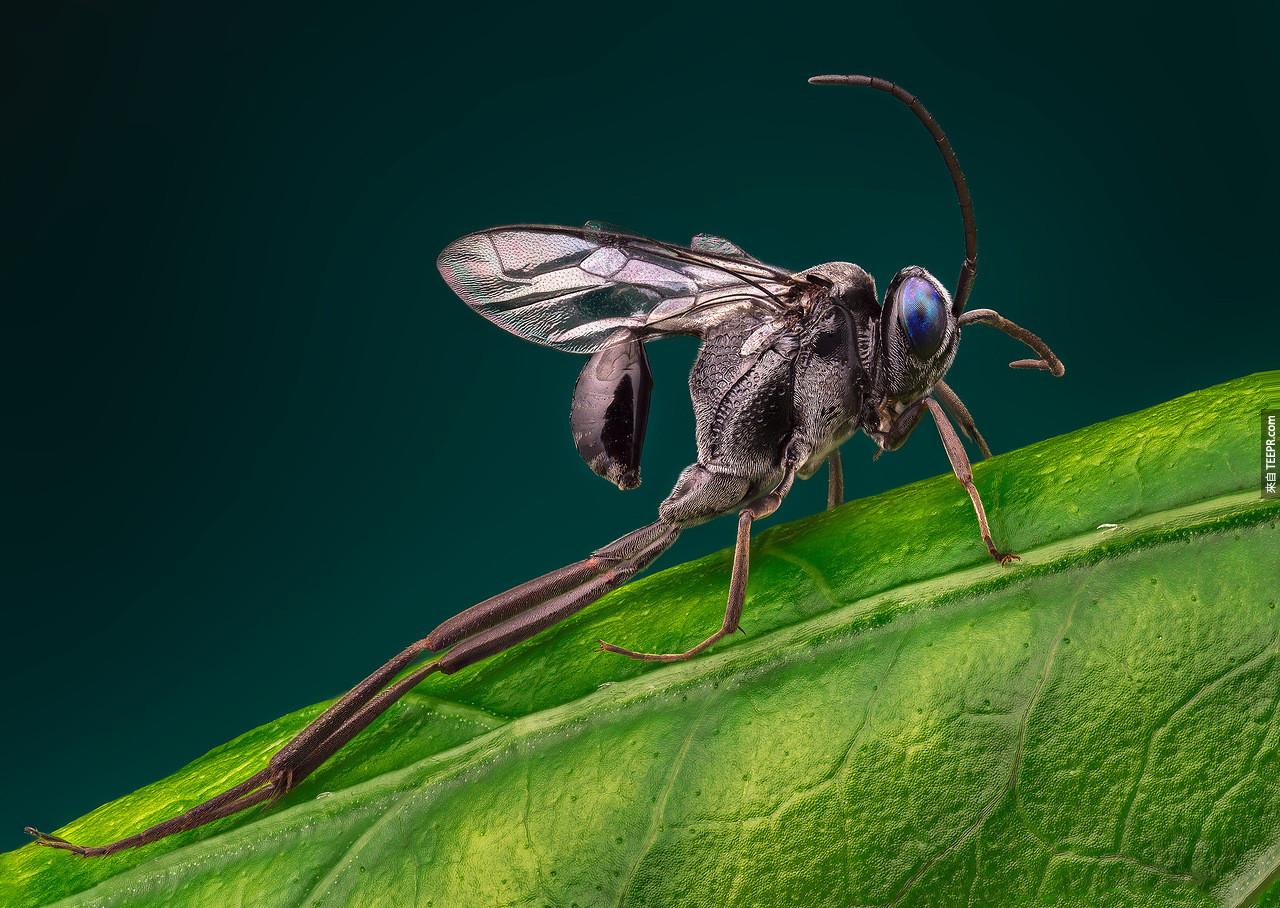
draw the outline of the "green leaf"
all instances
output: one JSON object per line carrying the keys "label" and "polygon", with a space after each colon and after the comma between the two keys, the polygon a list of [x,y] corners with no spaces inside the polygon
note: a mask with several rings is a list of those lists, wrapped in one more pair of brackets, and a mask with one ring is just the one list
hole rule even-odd
{"label": "green leaf", "polygon": [[[0,857],[0,904],[177,905],[329,906],[1007,904],[1231,905],[1280,899],[1266,888],[1280,867],[1280,539],[1277,502],[1259,499],[1259,410],[1280,400],[1280,372],[1238,380],[989,460],[975,467],[997,540],[1023,555],[1023,563],[1003,570],[986,559],[965,494],[945,475],[762,533],[755,546],[743,634],[688,663],[656,667],[593,651],[596,638],[647,648],[681,648],[719,624],[727,581],[728,553],[675,567],[625,588],[535,640],[458,676],[432,678],[274,810],[245,815],[136,851],[93,861],[31,845]],[[58,833],[90,844],[138,830],[248,775],[321,707],[317,705],[245,734],[163,780],[71,823]]]}

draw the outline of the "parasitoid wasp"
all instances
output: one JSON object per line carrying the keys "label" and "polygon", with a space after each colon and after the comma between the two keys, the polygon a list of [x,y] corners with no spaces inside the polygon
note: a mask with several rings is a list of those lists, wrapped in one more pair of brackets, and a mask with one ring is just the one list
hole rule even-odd
{"label": "parasitoid wasp", "polygon": [[[671,546],[683,529],[736,511],[738,526],[724,618],[719,629],[681,653],[644,653],[601,641],[600,649],[638,660],[666,662],[690,659],[737,630],[747,589],[751,525],[777,510],[796,478],[807,478],[827,464],[829,508],[842,502],[843,483],[839,446],[860,428],[884,452],[900,447],[927,413],[932,417],[955,475],[970,497],[986,551],[1002,565],[1018,557],[996,548],[964,448],[947,414],[986,457],[991,453],[963,402],[943,380],[956,354],[962,327],[989,325],[1024,343],[1037,355],[1009,365],[1063,376],[1064,366],[1040,338],[990,309],[965,310],[977,269],[977,235],[970,192],[949,139],[918,99],[895,83],[863,75],[813,76],[810,83],[866,86],[904,102],[932,135],[950,173],[962,215],[965,252],[953,297],[936,277],[917,265],[904,268],[890,280],[881,306],[872,276],[855,264],[837,261],[794,272],[764,264],[725,239],[701,234],[684,247],[589,224],[582,228],[536,225],[498,227],[463,236],[440,253],[437,266],[449,287],[477,313],[519,337],[566,352],[590,355],[574,389],[571,422],[576,447],[592,470],[624,489],[636,487],[652,382],[643,344],[668,335],[694,335],[702,341],[689,381],[695,416],[698,461],[683,471],[652,524],[633,531],[578,561],[483,601],[447,620],[359,683],[281,748],[263,769],[226,791],[148,829],[102,846],[82,846],[28,827],[39,843],[85,856],[100,856],[147,844],[284,796],[429,674],[452,673],[532,637],[628,581]],[[427,654],[438,654],[404,674]]]}

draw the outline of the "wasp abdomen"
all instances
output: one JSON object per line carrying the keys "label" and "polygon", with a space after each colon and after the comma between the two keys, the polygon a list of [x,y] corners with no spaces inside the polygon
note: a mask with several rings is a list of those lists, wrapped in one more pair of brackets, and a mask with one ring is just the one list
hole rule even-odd
{"label": "wasp abdomen", "polygon": [[640,483],[639,468],[653,382],[643,343],[636,337],[616,342],[593,354],[581,372],[574,391],[571,413],[571,426],[576,447],[586,463],[597,474],[625,490],[637,487]]}

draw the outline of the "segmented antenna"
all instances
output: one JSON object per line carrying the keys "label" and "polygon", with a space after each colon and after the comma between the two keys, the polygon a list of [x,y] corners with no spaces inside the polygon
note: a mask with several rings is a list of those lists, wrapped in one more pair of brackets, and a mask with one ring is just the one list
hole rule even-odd
{"label": "segmented antenna", "polygon": [[934,118],[918,99],[899,85],[880,78],[864,75],[817,75],[808,80],[810,84],[841,84],[869,87],[890,94],[909,107],[930,133],[943,157],[954,185],[962,215],[966,254],[957,283],[952,308],[957,317],[964,309],[977,271],[977,236],[972,201],[963,172],[949,140]]}

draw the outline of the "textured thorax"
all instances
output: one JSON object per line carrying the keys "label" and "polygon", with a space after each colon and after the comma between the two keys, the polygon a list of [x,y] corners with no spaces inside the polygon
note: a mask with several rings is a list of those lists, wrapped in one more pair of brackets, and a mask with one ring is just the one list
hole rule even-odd
{"label": "textured thorax", "polygon": [[744,354],[744,346],[761,325],[758,319],[747,317],[721,325],[704,339],[690,377],[690,391],[695,414],[698,461],[710,468],[743,476],[764,476],[774,471],[793,422],[792,391],[796,343],[795,328],[787,328],[760,347]]}
{"label": "textured thorax", "polygon": [[868,380],[860,350],[873,326],[869,321],[874,307],[874,284],[860,267],[834,262],[803,273],[816,275],[825,283],[815,283],[801,306],[771,323],[749,315],[720,325],[705,337],[689,383],[696,417],[699,462],[714,470],[760,478],[776,475],[789,449],[799,459],[801,476],[810,475],[825,455],[854,431]]}

